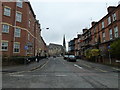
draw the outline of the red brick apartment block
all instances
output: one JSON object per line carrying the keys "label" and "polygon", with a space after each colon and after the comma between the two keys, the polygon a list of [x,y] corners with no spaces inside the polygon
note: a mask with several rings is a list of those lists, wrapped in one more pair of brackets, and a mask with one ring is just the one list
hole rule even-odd
{"label": "red brick apartment block", "polygon": [[31,6],[30,2],[2,2],[2,34],[2,51],[4,56],[35,56],[38,52],[39,54],[39,50],[41,47],[41,33],[40,25],[38,20],[36,20],[36,16]]}
{"label": "red brick apartment block", "polygon": [[100,21],[96,22],[92,22],[92,27],[90,28],[91,34],[91,38],[92,38],[90,42],[90,44],[94,46],[99,43],[99,48],[103,50],[107,48],[110,44],[110,43],[114,41],[115,39],[120,37],[120,5],[119,5],[116,7],[112,6],[108,7],[108,14],[101,19]]}

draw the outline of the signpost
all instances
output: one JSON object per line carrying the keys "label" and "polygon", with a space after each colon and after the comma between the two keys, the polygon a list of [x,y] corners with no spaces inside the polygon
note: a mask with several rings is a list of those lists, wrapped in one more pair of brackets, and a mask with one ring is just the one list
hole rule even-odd
{"label": "signpost", "polygon": [[111,47],[109,45],[108,48],[109,55],[110,65],[112,63],[111,58],[110,51]]}

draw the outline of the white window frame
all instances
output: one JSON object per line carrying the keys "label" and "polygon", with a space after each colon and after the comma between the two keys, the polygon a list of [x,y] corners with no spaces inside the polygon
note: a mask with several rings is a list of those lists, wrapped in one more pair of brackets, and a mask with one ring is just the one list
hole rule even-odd
{"label": "white window frame", "polygon": [[[9,44],[8,41],[2,41],[1,45],[1,51],[8,51],[8,44]],[[6,45],[4,45],[4,47],[7,47],[7,49],[2,49],[3,47],[3,42],[4,43],[6,43]]]}
{"label": "white window frame", "polygon": [[103,20],[102,23],[102,29],[105,27],[104,22]]}
{"label": "white window frame", "polygon": [[21,35],[21,29],[19,28],[15,28],[14,36],[16,37],[20,37]]}
{"label": "white window frame", "polygon": [[28,34],[28,40],[30,40],[30,34]]}
{"label": "white window frame", "polygon": [[102,39],[104,43],[106,41],[105,36],[105,32],[102,32]]}
{"label": "white window frame", "polygon": [[17,11],[16,14],[16,21],[18,22],[22,22],[22,13]]}
{"label": "white window frame", "polygon": [[22,8],[23,7],[23,3],[22,0],[17,0],[16,5],[18,7]]}
{"label": "white window frame", "polygon": [[31,20],[28,21],[28,25],[30,28],[31,24]]}
{"label": "white window frame", "polygon": [[2,27],[2,33],[9,33],[9,25],[5,24],[3,24]]}
{"label": "white window frame", "polygon": [[112,29],[109,29],[109,35],[111,41],[113,38],[112,33]]}
{"label": "white window frame", "polygon": [[119,33],[117,25],[115,28],[114,26],[114,37],[117,38],[119,37]]}
{"label": "white window frame", "polygon": [[115,12],[112,16],[113,21],[114,21],[118,18],[116,18],[116,14]]}
{"label": "white window frame", "polygon": [[11,16],[11,8],[6,6],[4,8],[4,15],[7,16]]}
{"label": "white window frame", "polygon": [[[13,51],[15,53],[20,53],[20,43],[18,42],[14,42],[14,46]],[[15,51],[15,49],[18,49],[18,52]]]}
{"label": "white window frame", "polygon": [[108,20],[108,25],[111,24],[111,17],[109,15]]}

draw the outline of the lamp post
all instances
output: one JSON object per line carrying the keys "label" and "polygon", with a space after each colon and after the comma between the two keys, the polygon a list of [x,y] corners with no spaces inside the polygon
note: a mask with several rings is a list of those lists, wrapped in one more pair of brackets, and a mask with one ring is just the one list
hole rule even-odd
{"label": "lamp post", "polygon": [[109,45],[108,47],[109,57],[110,65],[112,62],[110,53],[110,49],[111,49]]}

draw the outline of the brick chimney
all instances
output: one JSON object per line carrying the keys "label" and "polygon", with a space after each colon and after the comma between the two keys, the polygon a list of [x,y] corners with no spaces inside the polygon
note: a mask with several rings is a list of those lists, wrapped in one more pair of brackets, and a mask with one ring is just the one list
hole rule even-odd
{"label": "brick chimney", "polygon": [[109,6],[107,9],[109,14],[111,12],[117,7],[114,6]]}
{"label": "brick chimney", "polygon": [[93,21],[91,24],[93,26],[98,22]]}

